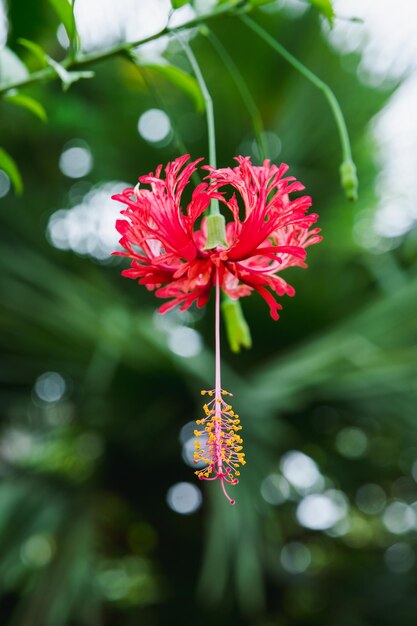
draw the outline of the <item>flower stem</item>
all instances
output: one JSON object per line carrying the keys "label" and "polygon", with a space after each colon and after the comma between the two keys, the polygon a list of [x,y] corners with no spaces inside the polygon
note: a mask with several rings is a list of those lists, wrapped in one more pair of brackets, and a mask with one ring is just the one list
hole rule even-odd
{"label": "flower stem", "polygon": [[232,77],[251,118],[258,149],[260,162],[267,158],[268,151],[265,139],[263,122],[260,112],[250,91],[241,73],[232,57],[214,32],[206,26],[201,28],[200,32],[207,36],[213,46],[221,58]]}
{"label": "flower stem", "polygon": [[[197,60],[191,48],[188,43],[178,36],[177,38],[180,43],[189,61],[195,75],[205,103],[208,137],[209,159],[209,163],[213,168],[217,168],[216,151],[216,143],[215,126],[213,102]],[[210,206],[210,215],[217,215],[220,213],[218,201],[216,200],[212,200]]]}
{"label": "flower stem", "polygon": [[289,63],[308,80],[318,88],[323,93],[329,104],[333,114],[337,127],[341,143],[343,159],[341,167],[341,178],[342,184],[349,199],[354,200],[357,198],[357,188],[356,169],[353,161],[350,141],[345,120],[339,104],[331,88],[295,57],[256,22],[246,15],[241,15],[240,18],[244,23]]}

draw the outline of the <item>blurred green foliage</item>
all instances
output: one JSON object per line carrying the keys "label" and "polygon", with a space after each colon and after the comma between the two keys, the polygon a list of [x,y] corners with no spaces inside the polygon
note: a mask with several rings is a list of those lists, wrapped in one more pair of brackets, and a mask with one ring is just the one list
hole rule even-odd
{"label": "blurred green foliage", "polygon": [[[331,85],[343,106],[352,138],[361,184],[359,203],[351,205],[344,198],[338,184],[339,141],[324,98],[232,16],[223,15],[209,23],[237,65],[261,113],[274,160],[287,162],[312,195],[325,241],[309,254],[309,269],[290,274],[298,296],[286,300],[279,323],[272,322],[265,305],[255,296],[242,302],[253,336],[253,349],[237,356],[223,350],[225,387],[233,392],[243,425],[248,463],[234,492],[238,505],[229,507],[214,484],[203,485],[203,506],[190,516],[169,509],[165,495],[176,482],[194,482],[192,469],[182,461],[180,428],[201,415],[199,389],[212,386],[212,310],[156,320],[154,295],[119,276],[124,262],[54,247],[46,229],[53,213],[80,204],[83,197],[107,181],[134,181],[187,148],[195,158],[207,154],[204,118],[193,107],[191,78],[185,90],[177,86],[189,68],[175,43],[165,55],[176,71],[177,81],[166,81],[166,69],[136,66],[127,58],[115,58],[94,67],[95,79],[78,82],[65,94],[57,81],[29,86],[20,96],[42,103],[35,113],[47,112],[47,125],[8,98],[0,101],[1,146],[19,163],[26,189],[20,198],[10,192],[1,199],[0,274],[1,307],[0,574],[0,622],[12,626],[150,626],[170,624],[246,624],[256,626],[414,626],[417,606],[414,590],[417,511],[417,434],[415,426],[417,399],[417,281],[413,240],[391,252],[376,254],[359,246],[352,235],[355,216],[375,206],[375,147],[366,125],[386,102],[390,92],[365,86],[356,79],[357,56],[338,57],[321,36],[316,14],[309,12],[295,20],[279,12],[252,14],[289,50]],[[220,166],[230,165],[235,154],[251,151],[256,159],[251,121],[227,69],[205,37],[195,36],[193,44],[214,100]],[[10,2],[8,46],[34,72],[40,63],[20,38],[36,42],[55,60],[65,56],[56,39],[57,20],[49,3]],[[165,145],[149,144],[136,132],[139,115],[152,108],[165,108],[177,136]],[[58,168],[62,151],[73,145],[87,145],[95,161],[92,170],[75,182]],[[193,356],[183,357],[173,347],[172,336],[185,328],[202,334],[203,348]],[[341,521],[320,529],[320,515],[332,499]],[[326,499],[304,525],[300,511],[319,494]],[[284,465],[292,459],[306,474],[292,484]],[[316,472],[317,484],[301,487],[309,472]],[[79,217],[78,228],[95,231]]]}

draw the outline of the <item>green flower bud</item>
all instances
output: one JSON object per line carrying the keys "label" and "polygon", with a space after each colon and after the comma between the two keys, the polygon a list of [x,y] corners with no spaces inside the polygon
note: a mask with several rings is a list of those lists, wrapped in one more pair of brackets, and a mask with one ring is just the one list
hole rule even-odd
{"label": "green flower bud", "polygon": [[358,197],[358,180],[356,171],[356,167],[352,160],[345,160],[340,166],[340,172],[341,184],[346,193],[346,197],[351,201],[356,201]]}
{"label": "green flower bud", "polygon": [[239,300],[233,300],[227,296],[222,305],[222,311],[226,328],[226,332],[231,350],[236,353],[240,352],[241,347],[247,348],[251,348],[252,344],[251,336],[249,327],[245,319]]}

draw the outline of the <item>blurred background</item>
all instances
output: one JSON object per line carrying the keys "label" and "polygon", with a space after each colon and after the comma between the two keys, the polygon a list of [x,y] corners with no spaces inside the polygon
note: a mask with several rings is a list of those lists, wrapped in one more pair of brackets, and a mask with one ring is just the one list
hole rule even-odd
{"label": "blurred background", "polygon": [[[309,251],[309,269],[286,272],[298,295],[285,301],[280,321],[273,322],[264,302],[256,295],[241,301],[253,335],[253,349],[235,356],[223,346],[224,386],[235,394],[234,409],[240,413],[248,462],[234,491],[236,507],[229,507],[216,483],[200,484],[193,475],[193,420],[202,416],[200,389],[213,386],[213,308],[158,316],[155,295],[119,276],[127,261],[108,256],[118,245],[114,223],[120,208],[109,196],[181,153],[207,157],[205,119],[190,97],[160,70],[162,59],[190,73],[190,68],[178,45],[165,38],[139,49],[140,66],[118,57],[94,66],[95,78],[77,82],[65,94],[58,81],[40,82],[20,92],[42,103],[48,118],[47,124],[7,99],[0,100],[0,142],[21,169],[24,195],[15,195],[9,176],[0,168],[0,346],[0,624],[10,626],[164,626],[172,623],[263,626],[413,626],[417,615],[417,315],[417,121],[417,9],[413,0],[382,1],[336,0],[334,28],[307,1],[282,0],[253,11],[253,17],[334,89],[347,119],[360,181],[359,202],[349,205],[339,185],[340,144],[325,98],[234,17],[225,15],[210,21],[210,27],[237,65],[259,109],[271,160],[286,163],[308,189],[325,241]],[[2,78],[40,69],[39,58],[18,40],[33,40],[57,61],[65,58],[68,38],[51,1],[0,0],[0,65]],[[169,0],[76,0],[76,21],[83,51],[95,51],[151,35],[166,25],[171,9]],[[194,31],[189,35],[214,100],[220,166],[230,166],[238,153],[258,157],[252,122],[230,73],[209,38]],[[205,2],[178,9],[170,20],[186,20],[207,7]]]}

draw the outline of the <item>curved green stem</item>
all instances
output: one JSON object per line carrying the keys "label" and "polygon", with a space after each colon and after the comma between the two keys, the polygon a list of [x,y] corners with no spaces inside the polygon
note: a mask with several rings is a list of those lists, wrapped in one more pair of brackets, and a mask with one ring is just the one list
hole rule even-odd
{"label": "curved green stem", "polygon": [[[195,75],[205,103],[207,125],[209,156],[209,163],[213,168],[217,168],[216,149],[216,143],[215,126],[213,102],[197,60],[189,44],[180,37],[178,36],[177,38],[183,49],[189,61]],[[219,215],[220,213],[218,202],[217,200],[212,200],[210,207],[210,215]]]}
{"label": "curved green stem", "polygon": [[265,139],[263,122],[260,112],[244,79],[234,60],[216,35],[207,26],[201,29],[202,34],[206,35],[222,60],[232,77],[251,118],[254,132],[258,148],[260,161],[266,160],[268,151]]}
{"label": "curved green stem", "polygon": [[345,120],[339,104],[333,92],[329,86],[296,58],[278,42],[265,30],[249,17],[241,14],[240,18],[244,23],[289,63],[308,80],[318,88],[323,93],[329,104],[333,114],[337,127],[341,143],[343,159],[340,169],[342,184],[349,199],[354,200],[357,198],[357,188],[356,169],[352,158],[352,154],[349,136]]}
{"label": "curved green stem", "polygon": [[216,152],[215,126],[214,115],[213,102],[197,60],[189,44],[179,37],[177,37],[189,61],[195,75],[205,103],[208,135],[209,153],[209,164],[215,168],[217,167]]}

